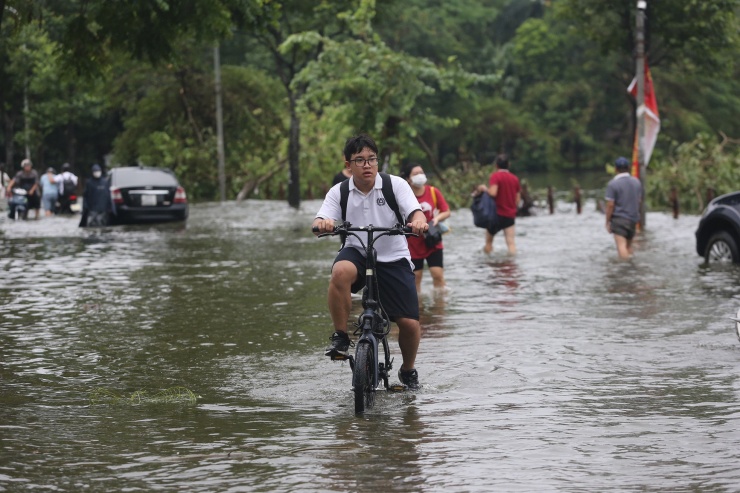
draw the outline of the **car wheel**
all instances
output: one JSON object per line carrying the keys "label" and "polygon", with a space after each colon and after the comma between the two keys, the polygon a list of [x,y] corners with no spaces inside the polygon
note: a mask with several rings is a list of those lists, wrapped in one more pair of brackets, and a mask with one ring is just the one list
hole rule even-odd
{"label": "car wheel", "polygon": [[740,254],[738,250],[738,246],[734,238],[728,232],[722,231],[713,235],[710,239],[708,243],[705,255],[705,261],[708,263],[727,263],[731,262],[740,263]]}

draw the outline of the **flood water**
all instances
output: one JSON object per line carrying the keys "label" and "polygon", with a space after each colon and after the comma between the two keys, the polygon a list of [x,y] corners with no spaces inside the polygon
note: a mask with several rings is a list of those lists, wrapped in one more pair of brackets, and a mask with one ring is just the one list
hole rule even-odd
{"label": "flood water", "polygon": [[[325,296],[330,265],[338,245],[336,238],[315,239],[308,228],[320,201],[304,202],[298,212],[280,201],[193,205],[187,225],[118,227],[95,231],[77,229],[77,218],[53,218],[14,224],[0,218],[0,491],[457,492],[518,491],[606,492],[611,491],[738,491],[740,483],[740,346],[729,318],[740,308],[739,267],[705,267],[693,248],[698,217],[648,213],[646,233],[638,239],[635,259],[622,263],[593,203],[585,203],[583,215],[560,203],[555,214],[517,220],[518,256],[510,258],[500,237],[490,258],[482,253],[483,231],[473,227],[468,209],[452,214],[452,232],[444,238],[448,293],[434,293],[426,276],[421,297],[423,334],[417,365],[423,389],[417,393],[381,393],[368,414],[354,416],[349,367],[322,356],[331,331]],[[198,399],[161,399],[157,393],[179,386],[191,390]],[[393,336],[397,369],[401,358]],[[97,399],[103,393],[120,399]]]}

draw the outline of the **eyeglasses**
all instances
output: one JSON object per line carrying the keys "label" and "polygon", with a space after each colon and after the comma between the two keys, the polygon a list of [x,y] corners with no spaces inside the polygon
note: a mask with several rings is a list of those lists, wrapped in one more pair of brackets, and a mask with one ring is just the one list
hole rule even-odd
{"label": "eyeglasses", "polygon": [[371,167],[375,167],[378,166],[378,158],[376,157],[371,157],[367,159],[361,158],[363,157],[359,157],[349,161],[351,163],[358,167],[364,167],[366,163],[370,165]]}

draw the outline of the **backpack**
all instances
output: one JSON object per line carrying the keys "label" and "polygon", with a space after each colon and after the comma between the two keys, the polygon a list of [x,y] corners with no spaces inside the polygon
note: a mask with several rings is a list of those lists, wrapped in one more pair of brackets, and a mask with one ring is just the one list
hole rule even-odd
{"label": "backpack", "polygon": [[76,185],[72,179],[67,175],[63,181],[62,184],[63,193],[62,194],[65,198],[75,194]]}
{"label": "backpack", "polygon": [[496,223],[496,206],[495,201],[486,191],[474,197],[471,207],[474,225],[477,227],[489,229]]}
{"label": "backpack", "polygon": [[[404,224],[403,218],[401,214],[394,195],[390,174],[379,172],[382,180],[382,190],[386,203],[394,212],[399,224]],[[349,179],[345,179],[340,186],[340,203],[342,215],[342,220],[346,222],[346,212],[349,195]]]}

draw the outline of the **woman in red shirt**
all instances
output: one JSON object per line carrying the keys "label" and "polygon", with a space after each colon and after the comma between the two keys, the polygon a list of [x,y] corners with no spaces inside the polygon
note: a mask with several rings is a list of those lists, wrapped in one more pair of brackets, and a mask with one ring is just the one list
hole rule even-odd
{"label": "woman in red shirt", "polygon": [[[427,179],[422,166],[416,163],[409,163],[402,171],[400,176],[408,181],[414,193],[429,224],[436,225],[450,217],[449,207],[442,193],[436,188],[426,184]],[[446,285],[444,278],[443,261],[443,245],[442,241],[431,247],[426,245],[425,238],[412,236],[407,238],[414,269],[417,292],[421,293],[421,288],[424,260],[426,260],[432,279],[434,288],[444,289]]]}

